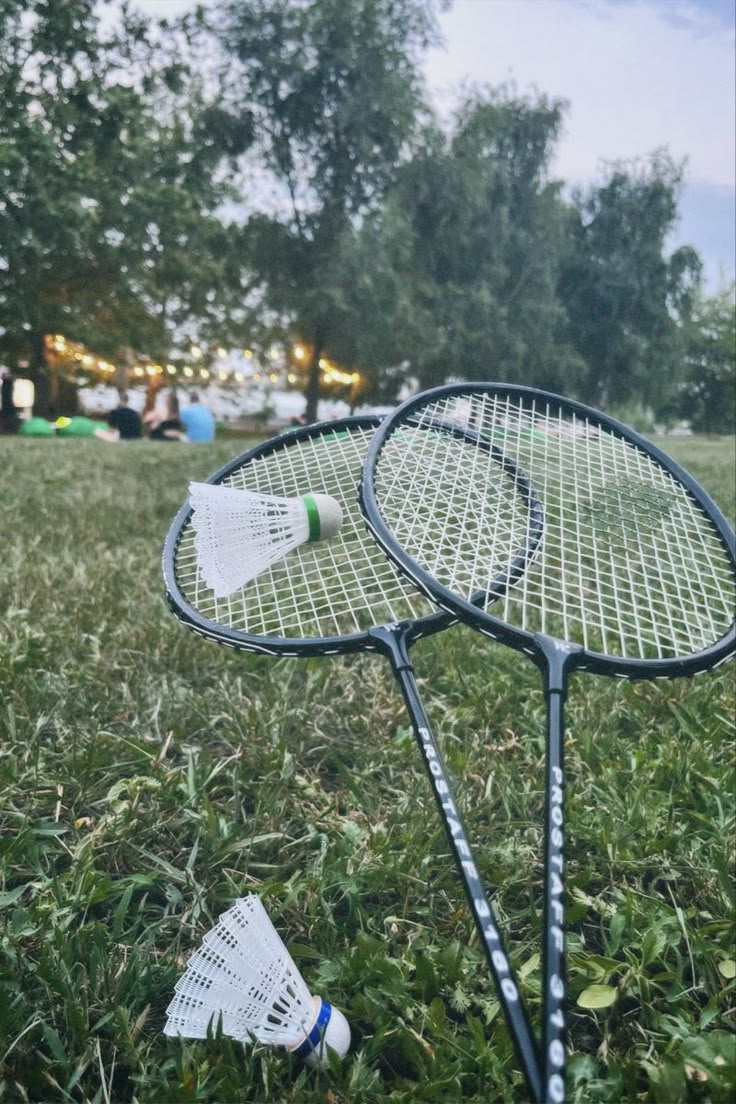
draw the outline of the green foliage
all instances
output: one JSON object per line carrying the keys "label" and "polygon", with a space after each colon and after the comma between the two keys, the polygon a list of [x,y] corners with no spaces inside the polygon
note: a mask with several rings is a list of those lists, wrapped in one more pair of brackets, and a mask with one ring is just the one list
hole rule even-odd
{"label": "green foliage", "polygon": [[680,413],[691,422],[694,430],[732,434],[736,428],[736,314],[734,308],[735,285],[710,298],[700,297],[684,327],[687,375],[683,388]]}
{"label": "green foliage", "polygon": [[310,241],[340,228],[347,216],[375,204],[390,181],[421,102],[417,54],[433,35],[430,5],[422,0],[324,0],[306,5],[285,0],[255,0],[246,6],[222,0],[214,20],[222,46],[235,63],[230,95],[253,111],[266,165],[291,192],[293,201],[288,213],[290,224]]}
{"label": "green foliage", "polygon": [[[36,1],[31,4],[6,2],[0,46],[0,98],[5,106],[0,120],[0,239],[0,307],[7,330],[5,341],[17,357],[31,355],[42,389],[45,382],[43,335],[59,331],[92,346],[99,353],[113,356],[124,346],[144,351],[151,356],[167,356],[173,332],[194,316],[202,326],[215,315],[211,288],[223,283],[234,295],[240,283],[226,229],[213,212],[230,193],[219,166],[245,149],[251,137],[248,115],[235,119],[224,110],[216,92],[207,92],[176,52],[177,42],[156,35],[149,24],[124,12],[110,32],[101,30],[97,5],[90,0]],[[228,296],[220,293],[218,319]]]}
{"label": "green foliage", "polygon": [[[432,0],[320,0],[310,5],[279,0],[258,0],[246,6],[225,0],[218,5],[213,23],[231,75],[230,104],[253,112],[257,146],[276,186],[277,213],[254,215],[244,235],[246,256],[271,311],[289,323],[311,352],[306,416],[313,421],[319,390],[319,359],[337,349],[343,353],[352,326],[360,317],[360,295],[357,306],[340,278],[355,244],[356,219],[379,207],[413,131],[422,102],[417,53],[433,36]],[[378,290],[369,279],[368,298]]]}
{"label": "green foliage", "polygon": [[561,125],[563,104],[543,97],[520,98],[503,91],[470,96],[460,109],[450,135],[433,128],[426,131],[422,146],[402,171],[393,198],[409,224],[413,249],[405,262],[404,277],[414,289],[417,322],[411,335],[415,348],[406,351],[422,384],[440,383],[449,376],[548,385],[579,370],[573,350],[565,343],[566,314],[555,293],[567,219],[557,186],[548,180],[548,162]]}
{"label": "green foliage", "polygon": [[358,229],[348,228],[336,243],[331,269],[330,332],[329,354],[340,364],[358,370],[367,383],[364,393],[375,399],[393,401],[406,379],[407,371],[412,375],[417,353],[427,339],[423,326],[423,316],[418,307],[413,259],[412,231],[404,213],[389,203],[383,209],[367,214]]}
{"label": "green foliage", "polygon": [[221,0],[159,25],[123,5],[114,21],[102,21],[94,0],[5,0],[0,5],[0,291],[5,360],[32,364],[39,413],[51,406],[43,335],[57,331],[122,364],[137,352],[164,361],[174,344],[191,338],[262,346],[287,337],[305,345],[307,416],[315,417],[323,356],[363,378],[362,397],[393,400],[408,377],[429,385],[451,378],[499,379],[541,386],[610,408],[635,410],[637,423],[686,416],[706,430],[730,431],[734,420],[733,318],[724,299],[707,304],[699,297],[700,259],[689,246],[667,254],[667,237],[675,222],[682,169],[663,151],[640,163],[614,165],[600,183],[568,199],[548,172],[566,104],[542,95],[519,96],[507,88],[470,92],[448,126],[432,117],[420,75],[421,54],[437,37],[435,0]]}
{"label": "green foliage", "polygon": [[677,198],[683,170],[664,153],[655,154],[647,163],[615,165],[606,181],[575,198],[576,217],[571,223],[568,252],[561,269],[559,294],[568,314],[570,339],[585,365],[585,373],[576,390],[578,397],[603,407],[636,401],[660,409],[673,393],[684,372],[677,317],[686,314],[700,279],[701,262],[693,249],[683,246],[668,258],[665,253],[665,241],[677,218]]}
{"label": "green foliage", "polygon": [[[0,663],[0,1101],[279,1101],[303,1104],[525,1101],[527,1097],[397,689],[384,661],[364,656],[303,661],[234,654],[189,634],[166,609],[160,575],[161,542],[191,478],[204,478],[244,444],[223,438],[211,446],[160,448],[146,441],[113,448],[95,440],[0,440],[6,534],[0,592],[4,614]],[[569,695],[570,1100],[728,1103],[734,1094],[734,849],[733,670],[725,668],[692,681],[627,683],[580,675]],[[492,888],[534,1022],[539,1023],[543,700],[537,672],[523,657],[457,627],[417,646],[413,660],[466,816],[483,876]],[[247,889],[261,893],[309,983],[346,1011],[355,1043],[345,1064],[313,1073],[282,1052],[245,1048],[221,1038],[192,1044],[162,1036],[164,1010],[187,957],[220,912]],[[693,438],[665,443],[728,511],[734,495],[734,443]],[[591,987],[616,990],[608,1007],[583,1007]]]}

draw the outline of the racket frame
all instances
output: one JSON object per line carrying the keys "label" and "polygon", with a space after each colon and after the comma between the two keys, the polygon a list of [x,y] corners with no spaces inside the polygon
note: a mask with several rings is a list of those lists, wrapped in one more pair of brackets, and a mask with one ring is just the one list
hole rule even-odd
{"label": "racket frame", "polygon": [[[558,1104],[564,1102],[566,1053],[564,900],[565,886],[564,843],[564,710],[569,674],[575,669],[632,679],[684,677],[700,673],[731,659],[736,645],[736,618],[727,632],[712,645],[688,656],[651,660],[606,655],[544,633],[534,633],[514,626],[481,608],[482,603],[497,596],[492,589],[467,601],[433,578],[402,547],[383,520],[375,490],[375,471],[383,447],[394,431],[411,426],[411,413],[444,398],[497,394],[537,400],[578,415],[640,449],[687,489],[716,530],[733,565],[736,560],[736,538],[717,505],[685,470],[651,442],[622,423],[579,402],[526,386],[479,382],[441,386],[412,397],[383,420],[369,446],[364,463],[358,499],[368,527],[396,567],[436,604],[473,628],[530,656],[542,673],[547,713],[544,833],[543,942],[543,1000],[541,1057],[536,1074],[525,1069],[533,1099]],[[473,901],[466,871],[455,858],[467,895]],[[504,1010],[520,1056],[523,1050],[505,1004]],[[446,812],[438,801],[439,810],[449,836]]]}
{"label": "racket frame", "polygon": [[[378,457],[393,429],[406,422],[412,411],[443,398],[501,393],[522,398],[538,399],[574,413],[641,449],[664,470],[682,483],[717,531],[733,565],[736,561],[736,536],[719,508],[688,472],[647,439],[622,423],[579,402],[548,392],[520,385],[479,382],[437,387],[410,398],[383,420],[370,444],[365,458],[359,494],[360,506],[369,529],[396,567],[432,601],[444,610],[494,639],[525,652],[544,670],[548,664],[551,645],[546,642],[558,639],[512,626],[481,607],[488,594],[464,599],[437,581],[404,551],[383,520],[376,495],[374,478]],[[730,658],[736,647],[736,616],[728,631],[710,646],[688,656],[665,659],[646,659],[612,656],[574,645],[574,655],[568,658],[566,668],[633,679],[686,677],[709,670]],[[568,642],[558,641],[565,648]]]}
{"label": "racket frame", "polygon": [[[239,650],[278,656],[312,656],[367,652],[380,653],[388,658],[405,702],[414,733],[454,859],[461,870],[473,917],[499,993],[499,1000],[507,1020],[514,1025],[512,1036],[534,1102],[542,1100],[538,1047],[494,913],[478,875],[462,819],[419,692],[408,649],[420,638],[436,633],[457,623],[457,617],[441,610],[413,619],[377,624],[362,632],[328,637],[296,638],[257,635],[223,626],[202,616],[186,599],[178,586],[174,565],[178,544],[192,513],[188,500],[176,514],[165,540],[162,562],[167,601],[174,615],[195,633],[222,645]],[[222,466],[206,482],[216,484],[251,462],[308,439],[355,428],[377,428],[382,420],[376,416],[356,416],[305,426],[258,444]],[[539,501],[524,474],[498,454],[499,464],[516,484],[533,517],[526,551],[515,556],[505,575],[495,580],[499,596],[523,571],[524,564],[532,559],[543,533],[543,517]],[[492,447],[480,441],[474,433],[452,429],[452,435],[492,451]],[[436,430],[447,433],[450,427],[437,425]]]}
{"label": "racket frame", "polygon": [[[260,635],[225,627],[199,613],[184,596],[177,582],[175,567],[176,552],[184,530],[193,513],[188,499],[177,513],[169,529],[163,549],[162,566],[167,603],[177,618],[198,634],[224,646],[274,656],[310,656],[344,654],[377,650],[368,629],[358,632],[328,636],[284,637],[277,635]],[[204,482],[218,485],[231,474],[255,461],[313,438],[326,438],[329,434],[360,429],[377,428],[381,420],[378,416],[364,415],[317,423],[289,431],[260,443],[226,463]],[[454,615],[438,610],[411,621],[407,631],[411,641],[447,628],[457,620]]]}

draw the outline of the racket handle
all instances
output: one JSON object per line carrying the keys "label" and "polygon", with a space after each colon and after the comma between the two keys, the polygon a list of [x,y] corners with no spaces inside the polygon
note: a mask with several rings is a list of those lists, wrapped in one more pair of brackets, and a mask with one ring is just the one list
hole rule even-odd
{"label": "racket handle", "polygon": [[563,1104],[565,1097],[565,1073],[566,1055],[564,895],[565,889],[564,842],[564,711],[568,673],[580,656],[581,648],[537,633],[536,639],[545,661],[542,667],[547,710],[545,806],[543,993],[542,1065],[544,1104]]}
{"label": "racket handle", "polygon": [[371,629],[368,634],[381,643],[381,650],[388,655],[404,698],[450,847],[464,886],[467,897],[496,988],[533,1101],[539,1102],[544,1100],[538,1048],[532,1032],[511,963],[504,946],[494,912],[483,887],[449,781],[444,763],[422,704],[401,625]]}
{"label": "racket handle", "polygon": [[545,809],[544,957],[543,1052],[545,1104],[562,1104],[565,1098],[565,1052],[566,1030],[565,1007],[564,858],[563,692],[553,691],[547,694],[547,759]]}
{"label": "racket handle", "polygon": [[542,1067],[544,1104],[563,1104],[565,1097],[565,1043],[567,1031],[565,1012],[565,704],[568,676],[583,656],[583,649],[578,645],[536,632],[535,639],[538,650],[537,663],[542,671],[547,708],[546,767],[544,806],[544,917],[542,1033]]}

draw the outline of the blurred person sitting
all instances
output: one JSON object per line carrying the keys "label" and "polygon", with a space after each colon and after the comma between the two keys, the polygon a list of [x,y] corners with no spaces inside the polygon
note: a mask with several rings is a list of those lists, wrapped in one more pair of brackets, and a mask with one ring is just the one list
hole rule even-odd
{"label": "blurred person sitting", "polygon": [[150,439],[166,441],[171,440],[187,440],[180,417],[179,401],[176,393],[174,389],[168,395],[163,409],[157,407],[145,414],[143,418],[144,423],[150,427]]}
{"label": "blurred person sitting", "polygon": [[108,413],[106,420],[110,428],[106,430],[100,429],[95,430],[95,436],[100,439],[115,443],[122,440],[140,439],[142,435],[142,424],[140,415],[129,406],[129,397],[127,392],[119,390],[119,405]]}
{"label": "blurred person sitting", "polygon": [[209,443],[215,439],[215,419],[209,408],[200,402],[198,394],[192,393],[190,397],[190,405],[183,409],[180,416],[187,438],[190,442]]}

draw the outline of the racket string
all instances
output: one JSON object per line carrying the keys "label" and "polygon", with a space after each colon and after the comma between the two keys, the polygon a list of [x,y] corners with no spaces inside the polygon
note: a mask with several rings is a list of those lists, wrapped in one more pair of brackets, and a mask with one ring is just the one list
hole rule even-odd
{"label": "racket string", "polygon": [[[411,425],[400,426],[385,442],[375,468],[375,491],[385,523],[414,561],[446,588],[468,600],[479,591],[487,590],[530,538],[529,504],[502,466],[504,457],[526,475],[544,507],[544,535],[540,548],[517,585],[507,591],[496,612],[506,622],[530,632],[544,632],[600,652],[631,658],[665,659],[695,653],[716,642],[733,623],[734,576],[726,550],[708,518],[685,486],[639,447],[588,419],[549,403],[507,394],[445,397],[413,411]],[[478,448],[469,437],[479,433],[486,447]],[[454,426],[456,435],[437,429]]]}
{"label": "racket string", "polygon": [[225,628],[254,635],[305,638],[359,633],[376,624],[418,618],[433,612],[435,608],[394,569],[368,532],[357,507],[355,491],[373,429],[362,426],[299,440],[237,468],[222,481],[223,485],[291,499],[309,491],[333,495],[343,507],[343,522],[340,532],[329,540],[299,547],[232,595],[217,599],[199,575],[192,524],[183,526],[175,556],[175,577],[185,600],[202,616]]}

